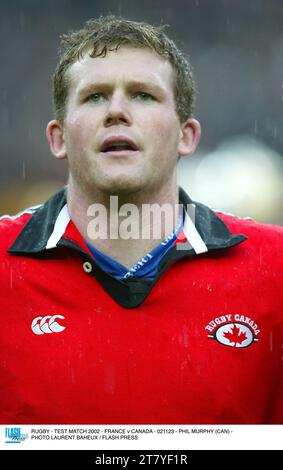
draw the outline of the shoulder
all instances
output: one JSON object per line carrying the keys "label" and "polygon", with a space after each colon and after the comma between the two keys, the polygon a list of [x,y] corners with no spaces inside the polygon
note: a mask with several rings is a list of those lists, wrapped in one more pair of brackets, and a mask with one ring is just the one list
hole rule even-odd
{"label": "shoulder", "polygon": [[14,215],[0,215],[0,253],[6,252],[6,251],[26,224],[33,214],[41,205],[38,205],[27,208],[20,212]]}
{"label": "shoulder", "polygon": [[249,217],[244,217],[244,218],[228,213],[222,212],[218,210],[214,210],[215,214],[225,223],[232,232],[241,230],[240,231],[248,237],[252,237],[253,240],[261,241],[265,241],[268,239],[278,240],[278,243],[283,243],[283,227],[278,225],[263,223],[257,221]]}
{"label": "shoulder", "polygon": [[261,267],[265,264],[270,266],[272,264],[275,268],[275,266],[283,272],[282,268],[283,250],[283,227],[272,224],[261,223],[251,218],[243,218],[230,214],[224,213],[220,211],[215,211],[215,213],[226,225],[232,233],[239,233],[246,236],[248,238],[240,245],[243,256],[246,255],[251,261],[260,263]]}

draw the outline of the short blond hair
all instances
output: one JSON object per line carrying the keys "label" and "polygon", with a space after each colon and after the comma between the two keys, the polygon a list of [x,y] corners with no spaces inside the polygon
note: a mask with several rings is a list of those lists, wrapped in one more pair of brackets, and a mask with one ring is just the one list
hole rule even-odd
{"label": "short blond hair", "polygon": [[172,66],[174,74],[174,93],[176,110],[181,123],[186,121],[193,113],[195,98],[195,85],[193,77],[191,64],[184,54],[164,32],[165,25],[155,26],[142,22],[133,21],[112,15],[87,20],[82,29],[64,34],[61,37],[60,60],[53,75],[53,103],[55,118],[64,125],[69,86],[68,71],[72,64],[79,60],[85,50],[89,50],[92,58],[100,56],[105,57],[108,51],[115,50],[122,46],[127,46],[141,48],[147,48],[166,58]]}

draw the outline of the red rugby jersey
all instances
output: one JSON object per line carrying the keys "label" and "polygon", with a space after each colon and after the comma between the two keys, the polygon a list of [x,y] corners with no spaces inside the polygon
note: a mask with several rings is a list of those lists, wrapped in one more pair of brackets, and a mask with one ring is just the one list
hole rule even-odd
{"label": "red rugby jersey", "polygon": [[3,217],[0,221],[0,287],[1,291],[0,368],[0,424],[237,424],[283,423],[283,336],[282,332],[283,310],[282,265],[283,229],[215,212],[203,205],[193,201],[180,189],[180,200],[184,205],[195,204],[195,227],[189,220],[180,238],[160,262],[158,274],[153,282],[140,279],[116,280],[100,269],[91,256],[81,236],[68,216],[64,191],[55,194],[46,204],[13,217]]}

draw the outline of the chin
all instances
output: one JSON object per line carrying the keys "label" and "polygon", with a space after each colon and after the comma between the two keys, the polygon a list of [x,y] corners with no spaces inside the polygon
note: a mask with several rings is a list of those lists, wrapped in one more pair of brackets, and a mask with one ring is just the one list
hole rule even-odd
{"label": "chin", "polygon": [[116,181],[111,184],[107,185],[107,184],[103,185],[99,184],[97,188],[106,194],[111,195],[128,195],[137,193],[141,191],[142,191],[143,187],[139,182],[139,184],[129,183],[124,183],[120,181]]}
{"label": "chin", "polygon": [[120,175],[112,176],[109,178],[100,178],[94,183],[96,188],[103,192],[107,194],[130,194],[138,192],[143,190],[146,186],[146,182],[140,177],[136,176],[132,176],[123,174],[124,175]]}

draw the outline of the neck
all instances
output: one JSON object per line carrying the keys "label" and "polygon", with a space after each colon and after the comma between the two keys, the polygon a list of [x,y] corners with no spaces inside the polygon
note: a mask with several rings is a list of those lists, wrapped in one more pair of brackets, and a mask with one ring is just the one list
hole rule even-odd
{"label": "neck", "polygon": [[70,178],[67,195],[68,210],[72,220],[85,240],[99,250],[128,268],[132,267],[136,262],[161,243],[161,241],[168,237],[177,225],[179,212],[178,207],[178,190],[175,178],[167,185],[154,191],[140,191],[132,194],[112,195],[93,190],[92,194],[85,194],[77,184]]}

